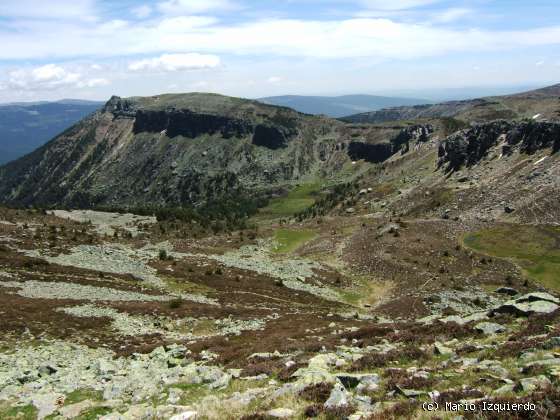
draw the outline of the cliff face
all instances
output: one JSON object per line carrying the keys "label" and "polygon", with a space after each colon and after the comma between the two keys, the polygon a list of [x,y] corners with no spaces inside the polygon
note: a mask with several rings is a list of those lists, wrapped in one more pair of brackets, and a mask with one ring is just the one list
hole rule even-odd
{"label": "cliff face", "polygon": [[526,121],[517,123],[505,121],[495,121],[490,123],[477,125],[471,128],[460,131],[450,136],[440,144],[438,152],[438,166],[443,168],[447,171],[455,171],[464,166],[471,166],[478,163],[488,154],[489,150],[496,146],[501,145],[503,154],[510,154],[518,146],[520,153],[532,154],[538,150],[551,147],[553,154],[560,149],[560,124],[551,122],[540,122]]}
{"label": "cliff face", "polygon": [[360,142],[351,142],[348,147],[348,156],[354,161],[360,160],[362,159],[368,162],[375,163],[382,162],[387,159],[392,155],[392,147],[390,143],[371,144]]}
{"label": "cliff face", "polygon": [[242,137],[248,135],[253,131],[253,127],[248,123],[237,119],[207,114],[201,114],[192,112],[188,110],[152,111],[146,111],[140,110],[136,112],[133,131],[136,134],[144,132],[151,133],[156,133],[165,132],[168,137],[173,138],[179,136],[190,138],[195,138],[205,134],[212,135],[218,134],[223,138]]}
{"label": "cliff face", "polygon": [[430,124],[419,124],[403,128],[383,142],[371,143],[364,141],[351,141],[348,147],[348,155],[354,161],[362,159],[368,162],[375,163],[383,162],[394,154],[399,152],[403,154],[408,152],[411,144],[426,143],[434,132],[434,127]]}

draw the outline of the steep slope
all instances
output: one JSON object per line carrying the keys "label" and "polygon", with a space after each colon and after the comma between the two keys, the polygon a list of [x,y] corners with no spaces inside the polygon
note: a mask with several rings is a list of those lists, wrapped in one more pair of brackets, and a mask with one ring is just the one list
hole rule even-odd
{"label": "steep slope", "polygon": [[260,98],[259,101],[272,105],[285,106],[292,108],[300,112],[316,115],[326,115],[332,117],[341,117],[356,113],[376,110],[388,107],[417,105],[418,104],[425,104],[429,102],[428,100],[413,98],[390,97],[370,95],[347,95],[330,97],[328,96],[312,96],[286,95],[284,96],[279,96]]}
{"label": "steep slope", "polygon": [[0,105],[0,165],[29,153],[72,125],[101,107],[103,103],[95,102],[68,100],[49,103],[27,103]]}
{"label": "steep slope", "polygon": [[343,118],[344,121],[356,123],[378,123],[392,121],[432,118],[451,117],[468,122],[481,122],[499,119],[509,119],[530,118],[538,114],[543,118],[556,120],[560,118],[560,84],[545,88],[513,95],[491,97],[469,100],[445,102],[433,105],[401,106],[348,116]]}
{"label": "steep slope", "polygon": [[266,190],[309,176],[324,176],[329,169],[339,167],[348,159],[337,143],[343,123],[322,118],[305,116],[289,109],[264,105],[257,102],[208,94],[189,94],[127,99],[113,98],[99,111],[72,127],[38,150],[0,169],[0,196],[6,202],[13,204],[67,205],[88,207],[96,205],[116,205],[137,206],[149,203],[155,205],[197,204],[203,201],[238,192]]}

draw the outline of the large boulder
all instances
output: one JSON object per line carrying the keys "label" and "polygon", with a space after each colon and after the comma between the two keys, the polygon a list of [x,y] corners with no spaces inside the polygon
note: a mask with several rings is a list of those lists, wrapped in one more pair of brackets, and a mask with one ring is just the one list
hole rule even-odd
{"label": "large boulder", "polygon": [[535,292],[533,293],[526,294],[516,299],[508,301],[491,310],[491,315],[502,313],[512,314],[518,316],[528,316],[534,314],[543,314],[552,313],[560,307],[560,300],[548,293],[540,292]]}
{"label": "large boulder", "polygon": [[344,407],[349,405],[349,401],[351,397],[344,387],[340,384],[335,384],[328,399],[324,404],[325,408],[337,408]]}
{"label": "large boulder", "polygon": [[476,324],[474,328],[475,330],[487,335],[491,335],[503,332],[505,331],[505,327],[499,324],[488,322],[481,322],[477,324]]}
{"label": "large boulder", "polygon": [[336,377],[347,389],[356,387],[362,384],[368,385],[373,384],[378,384],[380,381],[379,375],[375,374],[365,373],[337,373]]}

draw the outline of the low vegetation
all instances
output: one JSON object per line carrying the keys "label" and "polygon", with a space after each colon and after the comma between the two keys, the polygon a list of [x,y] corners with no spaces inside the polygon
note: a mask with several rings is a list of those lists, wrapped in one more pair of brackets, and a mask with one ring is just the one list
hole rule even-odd
{"label": "low vegetation", "polygon": [[560,228],[555,226],[541,226],[504,224],[469,234],[464,237],[464,242],[466,246],[494,257],[507,258],[512,260],[522,267],[527,277],[538,282],[544,286],[555,290],[560,291],[560,250],[558,246],[560,239]]}
{"label": "low vegetation", "polygon": [[312,230],[308,229],[300,229],[296,230],[288,229],[276,229],[274,238],[276,245],[274,249],[276,253],[288,253],[292,252],[305,243],[311,240],[316,236],[316,232]]}
{"label": "low vegetation", "polygon": [[321,187],[320,183],[306,183],[295,187],[288,192],[286,196],[271,199],[268,205],[259,211],[259,215],[263,217],[281,218],[294,216],[293,215],[303,211],[314,204],[316,200]]}

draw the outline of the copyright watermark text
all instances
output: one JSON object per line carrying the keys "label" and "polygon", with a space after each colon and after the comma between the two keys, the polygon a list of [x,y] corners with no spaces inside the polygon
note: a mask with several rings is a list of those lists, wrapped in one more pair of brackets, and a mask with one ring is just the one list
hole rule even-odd
{"label": "copyright watermark text", "polygon": [[487,411],[500,412],[531,411],[535,411],[536,405],[532,403],[497,403],[484,401],[478,402],[460,402],[456,403],[452,402],[439,403],[432,401],[430,402],[424,402],[422,405],[423,410],[432,412],[441,410],[451,412],[464,412]]}

